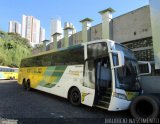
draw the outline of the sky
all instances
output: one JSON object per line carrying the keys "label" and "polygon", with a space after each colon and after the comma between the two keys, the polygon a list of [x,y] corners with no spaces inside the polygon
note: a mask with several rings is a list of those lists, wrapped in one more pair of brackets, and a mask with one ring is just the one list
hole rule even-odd
{"label": "sky", "polygon": [[58,19],[56,18],[61,18],[62,24],[63,27],[64,23],[65,22],[71,22],[76,28],[78,32],[82,29],[82,25],[79,21],[87,17],[88,17],[94,20],[91,25],[95,25],[101,23],[101,16],[98,12],[102,10],[106,9],[109,7],[113,8],[113,9],[117,12],[113,13],[113,18],[121,15],[141,7],[149,4],[149,0],[2,0],[0,4],[0,30],[2,30],[6,32],[8,31],[8,24],[10,20],[15,20],[20,22],[21,24],[23,14],[27,15],[31,15],[40,20],[41,21],[41,25],[46,31],[46,39],[50,39],[50,33],[51,27],[50,29],[51,18]]}

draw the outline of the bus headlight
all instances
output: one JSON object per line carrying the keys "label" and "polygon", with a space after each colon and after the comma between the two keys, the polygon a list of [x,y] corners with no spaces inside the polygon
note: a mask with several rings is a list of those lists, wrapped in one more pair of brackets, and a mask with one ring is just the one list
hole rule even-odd
{"label": "bus headlight", "polygon": [[114,92],[113,95],[113,97],[118,97],[116,98],[127,100],[127,96],[123,94],[117,93]]}

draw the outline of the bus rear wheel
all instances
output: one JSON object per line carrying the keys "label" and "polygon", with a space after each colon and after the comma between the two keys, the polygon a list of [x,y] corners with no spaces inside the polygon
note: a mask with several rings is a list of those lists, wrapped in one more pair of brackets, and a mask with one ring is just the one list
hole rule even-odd
{"label": "bus rear wheel", "polygon": [[73,106],[74,105],[77,106],[81,104],[81,95],[79,90],[77,90],[79,89],[75,87],[72,89],[71,90],[69,94],[69,100]]}
{"label": "bus rear wheel", "polygon": [[27,80],[26,85],[26,90],[29,91],[31,90],[30,84],[30,80]]}
{"label": "bus rear wheel", "polygon": [[13,77],[8,78],[11,80],[13,80]]}
{"label": "bus rear wheel", "polygon": [[23,81],[23,87],[25,91],[27,89],[26,84],[25,78]]}

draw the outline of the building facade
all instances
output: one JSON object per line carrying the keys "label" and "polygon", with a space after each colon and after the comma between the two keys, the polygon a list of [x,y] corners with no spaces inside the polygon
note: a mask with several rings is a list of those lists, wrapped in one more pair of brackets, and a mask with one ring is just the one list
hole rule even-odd
{"label": "building facade", "polygon": [[59,36],[58,39],[61,39],[63,36],[63,32],[61,21],[60,19],[51,19],[51,42],[53,42],[53,40],[52,35],[56,33],[58,33],[62,34],[62,35]]}
{"label": "building facade", "polygon": [[41,44],[40,43],[44,38],[45,40],[45,29],[41,28],[40,24],[40,20],[39,20],[32,16],[28,16],[24,15],[22,17],[22,37],[23,37],[29,40],[31,46],[33,47],[37,44]]}
{"label": "building facade", "polygon": [[[152,9],[152,5],[148,5],[130,12],[115,18],[114,18],[112,22],[113,28],[112,27],[113,40],[117,41],[120,43],[121,43],[129,48],[133,51],[134,51],[136,58],[140,61],[148,61],[151,63],[152,67],[152,75],[160,75],[160,68],[156,68],[159,67],[160,67],[159,61],[155,61],[159,58],[157,55],[157,54],[159,50],[159,47],[155,53],[155,48],[160,45],[156,45],[156,47],[154,46],[155,42],[159,42],[156,44],[159,44],[160,36],[159,34],[159,40],[157,41],[154,40],[155,35],[153,34],[153,28],[152,19],[153,19],[151,14],[152,12],[151,7]],[[158,30],[158,26],[154,28],[156,30]],[[160,17],[160,14],[159,16],[156,17]],[[158,32],[159,31],[155,32],[158,33]]]}
{"label": "building facade", "polygon": [[21,24],[19,22],[15,21],[10,21],[9,23],[9,27],[8,32],[11,33],[16,33],[21,35]]}
{"label": "building facade", "polygon": [[62,31],[62,27],[61,20],[59,19],[51,19],[51,35],[52,35],[57,32],[60,33],[62,33],[63,29]]}
{"label": "building facade", "polygon": [[40,44],[42,44],[45,39],[45,29],[41,27],[40,30]]}

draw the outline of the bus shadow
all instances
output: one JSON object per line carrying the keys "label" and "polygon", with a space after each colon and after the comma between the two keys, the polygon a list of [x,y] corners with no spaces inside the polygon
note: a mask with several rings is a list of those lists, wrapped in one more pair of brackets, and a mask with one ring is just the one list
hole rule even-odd
{"label": "bus shadow", "polygon": [[[46,97],[56,100],[60,102],[64,102],[63,103],[68,105],[66,106],[72,107],[74,109],[78,109],[78,111],[80,111],[90,113],[97,114],[101,115],[100,118],[103,117],[109,116],[113,118],[115,117],[120,118],[118,117],[123,118],[132,118],[132,117],[129,110],[117,111],[110,111],[95,107],[94,106],[92,107],[87,106],[82,104],[79,106],[75,106],[70,103],[69,100],[55,95],[48,93],[38,90],[34,89],[31,89],[31,91],[29,91],[43,96]],[[92,118],[91,115],[90,117]],[[88,118],[87,116],[86,118]]]}
{"label": "bus shadow", "polygon": [[[40,113],[40,117],[35,117],[36,113],[33,114],[33,117],[39,118],[44,117],[44,114],[49,114],[52,112],[54,113],[58,112],[67,118],[83,118],[87,119],[88,118],[92,119],[97,118],[132,118],[129,111],[125,111],[113,112],[105,110],[99,108],[86,106],[87,105],[74,106],[66,99],[58,96],[34,89],[31,89],[31,91],[25,91],[21,85],[19,85],[15,80],[14,82],[0,83],[0,97],[2,101],[6,99],[5,97],[9,96],[7,99],[11,101],[13,99],[15,103],[15,105],[18,104],[18,106],[25,103],[25,102],[29,103],[33,103],[31,104],[32,108],[37,106],[36,102],[41,104],[37,107],[47,107],[47,110],[42,110],[39,108],[34,108],[40,112],[45,112],[43,115],[43,113]],[[0,111],[0,114],[4,114],[4,117],[8,118],[12,117],[14,120],[16,117],[23,118],[20,114],[15,115],[6,115],[5,113],[5,109],[1,109],[4,110],[4,113]],[[4,106],[7,107],[8,105],[13,107],[12,102],[8,102],[6,106],[6,103]],[[30,112],[30,107],[26,107],[25,110],[26,113]],[[12,107],[11,110],[16,112],[16,108]],[[15,97],[19,97],[21,98],[16,98],[17,99],[17,101],[15,101]],[[49,116],[48,118],[54,118],[53,116]],[[2,107],[4,105],[0,104],[1,106],[0,107]],[[25,116],[27,114],[24,114],[24,118]],[[29,108],[28,111],[26,108]],[[9,109],[9,111],[7,110],[9,113],[10,111]],[[3,104],[5,103],[4,101]]]}

